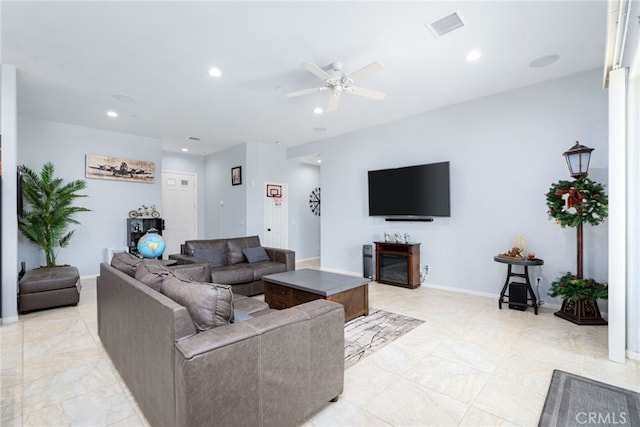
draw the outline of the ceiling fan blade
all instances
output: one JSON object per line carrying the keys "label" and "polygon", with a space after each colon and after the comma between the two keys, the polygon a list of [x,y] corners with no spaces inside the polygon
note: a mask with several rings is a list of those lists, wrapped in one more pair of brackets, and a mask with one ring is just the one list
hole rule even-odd
{"label": "ceiling fan blade", "polygon": [[352,94],[377,100],[381,100],[387,97],[385,93],[370,89],[356,86],[351,86],[346,89],[350,94]]}
{"label": "ceiling fan blade", "polygon": [[383,70],[384,66],[378,62],[374,62],[356,71],[348,76],[349,79],[354,82],[362,78]]}
{"label": "ceiling fan blade", "polygon": [[302,63],[301,66],[305,69],[318,77],[323,80],[331,80],[333,77],[328,73],[324,70],[315,64],[313,63]]}
{"label": "ceiling fan blade", "polygon": [[328,108],[327,106],[327,111],[329,112],[337,110],[339,104],[340,96],[341,92],[337,91],[334,91],[331,95],[329,101]]}
{"label": "ceiling fan blade", "polygon": [[293,97],[310,94],[322,92],[329,90],[329,87],[324,86],[326,87],[319,87],[307,89],[291,92],[285,94],[285,97]]}

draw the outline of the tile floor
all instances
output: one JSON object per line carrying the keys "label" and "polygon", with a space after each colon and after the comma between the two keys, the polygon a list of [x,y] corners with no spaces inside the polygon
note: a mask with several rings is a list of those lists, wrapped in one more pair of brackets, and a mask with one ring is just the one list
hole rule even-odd
{"label": "tile floor", "polygon": [[[629,360],[623,365],[607,361],[607,328],[602,326],[578,326],[553,316],[553,310],[543,307],[537,317],[530,308],[525,312],[507,309],[499,310],[495,299],[437,290],[424,286],[413,290],[373,283],[369,290],[370,306],[426,320],[422,325],[346,371],[344,391],[338,403],[329,403],[303,426],[479,426],[506,425],[536,426],[553,369],[561,369],[624,387],[640,391],[640,368],[638,362]],[[0,327],[1,373],[1,426],[81,425],[92,426],[148,426],[147,422],[101,346],[97,333],[95,279],[85,280],[78,307],[59,308],[20,316],[20,321]],[[300,264],[298,268],[313,266]]]}

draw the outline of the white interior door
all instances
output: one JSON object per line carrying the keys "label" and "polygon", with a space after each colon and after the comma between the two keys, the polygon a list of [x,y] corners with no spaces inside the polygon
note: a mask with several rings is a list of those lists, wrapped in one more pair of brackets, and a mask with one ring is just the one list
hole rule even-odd
{"label": "white interior door", "polygon": [[288,248],[288,188],[287,184],[271,183],[266,183],[264,195],[264,225],[265,223],[264,238],[262,244],[267,247]]}
{"label": "white interior door", "polygon": [[197,211],[196,200],[196,175],[186,173],[162,171],[162,208],[161,215],[165,222],[165,229],[162,233],[166,243],[165,255],[180,253],[180,245],[187,240],[192,240],[196,238]]}

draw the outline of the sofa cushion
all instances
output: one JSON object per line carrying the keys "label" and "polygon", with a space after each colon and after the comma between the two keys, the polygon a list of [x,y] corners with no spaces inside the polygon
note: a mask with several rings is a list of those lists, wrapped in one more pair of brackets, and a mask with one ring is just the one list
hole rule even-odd
{"label": "sofa cushion", "polygon": [[185,255],[192,255],[192,251],[196,249],[210,249],[219,248],[222,254],[223,265],[228,265],[227,258],[227,239],[210,239],[206,240],[194,240],[186,241],[184,245]]}
{"label": "sofa cushion", "polygon": [[136,270],[137,266],[144,260],[141,258],[139,258],[133,255],[128,252],[116,252],[113,256],[111,260],[111,266],[127,274],[132,277],[135,277]]}
{"label": "sofa cushion", "polygon": [[198,332],[204,331],[231,323],[234,319],[233,296],[230,286],[209,283],[187,282],[170,275],[165,278],[161,285],[161,292],[165,295],[186,308],[190,315]]}
{"label": "sofa cushion", "polygon": [[218,268],[224,266],[224,258],[223,260],[224,249],[220,247],[213,247],[211,248],[195,248],[191,250],[191,255],[198,258],[209,260],[211,268]]}
{"label": "sofa cushion", "polygon": [[253,273],[253,280],[261,280],[263,276],[271,274],[281,273],[286,271],[286,264],[268,261],[266,262],[251,264],[251,266]]}
{"label": "sofa cushion", "polygon": [[234,238],[227,239],[227,251],[228,265],[234,265],[240,263],[245,262],[245,257],[241,250],[252,247],[257,247],[261,246],[260,241],[258,235],[254,236],[250,236],[246,237]]}
{"label": "sofa cushion", "polygon": [[154,259],[145,259],[137,266],[135,274],[135,279],[143,283],[157,291],[159,291],[162,283],[165,278],[170,275],[170,271],[160,260]]}
{"label": "sofa cushion", "polygon": [[210,282],[211,278],[211,271],[210,264],[206,263],[196,263],[192,264],[174,265],[168,267],[171,272],[177,277],[182,280],[201,282]]}
{"label": "sofa cushion", "polygon": [[218,269],[212,269],[211,274],[211,282],[225,284],[239,284],[253,281],[254,275],[252,270],[247,263],[243,263],[230,266],[226,266]]}
{"label": "sofa cushion", "polygon": [[254,298],[234,294],[234,307],[237,311],[241,311],[249,315],[252,315],[258,312],[263,311],[269,309],[269,305],[265,302]]}
{"label": "sofa cushion", "polygon": [[249,263],[255,263],[260,262],[269,261],[269,257],[264,248],[259,246],[260,247],[255,247],[247,248],[243,249],[242,252]]}
{"label": "sofa cushion", "polygon": [[234,310],[234,319],[232,323],[240,323],[249,320],[253,318],[252,316],[242,311],[235,309]]}

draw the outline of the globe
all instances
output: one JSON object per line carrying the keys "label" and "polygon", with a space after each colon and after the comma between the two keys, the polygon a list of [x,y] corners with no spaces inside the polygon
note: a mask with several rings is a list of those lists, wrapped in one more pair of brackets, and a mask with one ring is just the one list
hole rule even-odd
{"label": "globe", "polygon": [[166,246],[165,240],[155,231],[150,230],[140,238],[137,244],[137,249],[140,254],[145,258],[157,258],[161,256],[165,250]]}

